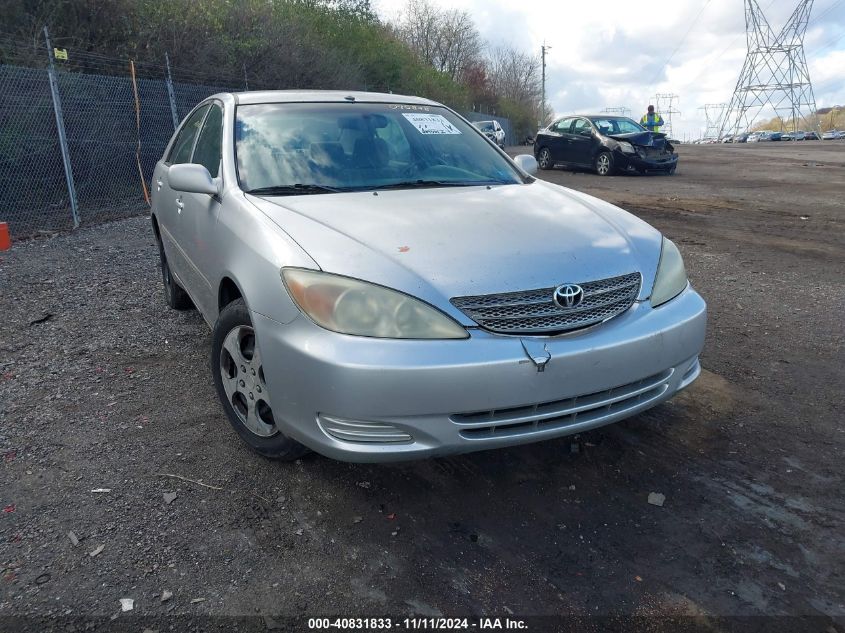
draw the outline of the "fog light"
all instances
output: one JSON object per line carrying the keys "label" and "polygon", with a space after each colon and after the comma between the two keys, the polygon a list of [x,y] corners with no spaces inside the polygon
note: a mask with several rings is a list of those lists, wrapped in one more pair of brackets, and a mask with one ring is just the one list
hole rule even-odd
{"label": "fog light", "polygon": [[390,424],[379,422],[352,420],[340,418],[323,414],[318,414],[318,423],[323,432],[333,438],[346,442],[383,444],[388,443],[409,443],[414,440],[409,434]]}

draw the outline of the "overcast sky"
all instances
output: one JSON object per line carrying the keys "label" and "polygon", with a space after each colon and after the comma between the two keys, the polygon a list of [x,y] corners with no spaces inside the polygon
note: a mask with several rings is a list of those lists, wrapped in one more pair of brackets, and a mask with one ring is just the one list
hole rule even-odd
{"label": "overcast sky", "polygon": [[[697,138],[705,127],[704,112],[698,109],[706,103],[729,102],[746,55],[744,0],[603,0],[599,2],[520,0],[431,0],[442,7],[469,10],[483,38],[491,45],[507,44],[539,53],[543,42],[552,47],[547,56],[547,95],[557,114],[602,110],[606,107],[627,106],[638,119],[657,93],[675,93],[680,97],[675,106],[682,113],[673,117],[674,136]],[[818,108],[845,103],[845,0],[815,0],[805,41],[805,49]],[[773,30],[779,31],[797,4],[797,0],[758,0]],[[400,12],[406,0],[374,0],[373,4],[384,18],[392,18]]]}

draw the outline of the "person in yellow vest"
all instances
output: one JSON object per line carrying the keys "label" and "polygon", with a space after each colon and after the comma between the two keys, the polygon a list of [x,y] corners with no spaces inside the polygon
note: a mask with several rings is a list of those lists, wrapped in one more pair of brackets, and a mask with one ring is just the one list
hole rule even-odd
{"label": "person in yellow vest", "polygon": [[647,112],[642,118],[640,124],[648,130],[654,132],[659,132],[659,128],[665,124],[660,114],[656,112],[653,105],[648,105]]}

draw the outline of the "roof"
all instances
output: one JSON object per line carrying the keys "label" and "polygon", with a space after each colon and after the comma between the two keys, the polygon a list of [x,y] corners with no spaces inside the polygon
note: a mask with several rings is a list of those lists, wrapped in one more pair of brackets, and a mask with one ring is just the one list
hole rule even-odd
{"label": "roof", "polygon": [[356,91],[302,90],[279,90],[275,91],[256,91],[231,93],[239,104],[285,103],[298,102],[350,102],[349,96],[357,102],[382,103],[395,103],[439,106],[439,103],[419,97],[384,93]]}

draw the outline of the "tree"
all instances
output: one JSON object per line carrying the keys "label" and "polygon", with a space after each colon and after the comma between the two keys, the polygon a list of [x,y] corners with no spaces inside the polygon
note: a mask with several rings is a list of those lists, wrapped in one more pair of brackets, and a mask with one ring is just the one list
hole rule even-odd
{"label": "tree", "polygon": [[417,55],[421,61],[444,73],[452,80],[460,81],[468,69],[481,58],[482,40],[469,13],[465,11],[451,10],[439,10],[428,0],[409,0],[405,7],[404,15],[397,24],[397,34]]}

